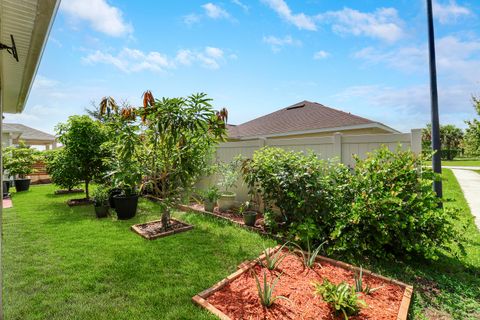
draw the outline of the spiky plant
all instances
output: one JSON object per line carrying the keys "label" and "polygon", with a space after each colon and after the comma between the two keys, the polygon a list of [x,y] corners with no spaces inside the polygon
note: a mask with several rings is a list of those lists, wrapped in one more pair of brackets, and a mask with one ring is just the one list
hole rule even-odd
{"label": "spiky plant", "polygon": [[375,287],[377,288],[372,288],[367,284],[364,288],[363,283],[363,270],[361,266],[359,272],[355,272],[354,277],[355,288],[356,292],[363,293],[367,295],[368,295],[384,287],[385,286]]}
{"label": "spiky plant", "polygon": [[283,299],[289,301],[289,299],[283,296],[274,296],[273,293],[275,287],[280,278],[281,274],[269,283],[268,284],[267,279],[266,272],[263,273],[263,283],[261,284],[259,279],[254,271],[252,271],[255,280],[259,298],[262,305],[268,308],[272,306],[274,302],[278,299]]}
{"label": "spiky plant", "polygon": [[311,269],[315,265],[316,259],[326,241],[317,246],[315,249],[313,249],[309,239],[307,239],[307,251],[305,252],[299,244],[293,243],[294,246],[298,248],[301,255],[302,261],[302,262],[306,268],[310,268]]}
{"label": "spiky plant", "polygon": [[265,261],[260,261],[260,264],[264,267],[265,267],[269,270],[276,270],[279,265],[285,258],[289,254],[283,252],[284,247],[288,244],[288,242],[284,244],[275,252],[271,249],[264,249]]}

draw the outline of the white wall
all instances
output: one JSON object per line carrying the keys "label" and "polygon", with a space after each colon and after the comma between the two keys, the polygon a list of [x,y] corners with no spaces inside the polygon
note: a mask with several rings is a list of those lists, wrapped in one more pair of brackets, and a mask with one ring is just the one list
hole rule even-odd
{"label": "white wall", "polygon": [[[415,153],[421,153],[421,129],[413,129],[410,133],[392,134],[348,135],[343,135],[340,133],[336,133],[331,136],[324,137],[304,138],[282,139],[260,139],[237,142],[228,142],[219,144],[216,153],[216,161],[227,162],[231,161],[236,156],[241,155],[246,158],[251,158],[255,151],[265,146],[278,147],[288,150],[308,152],[306,151],[314,151],[320,159],[336,159],[348,166],[354,167],[355,163],[353,157],[354,153],[364,160],[368,153],[377,149],[381,146],[387,146],[390,150],[394,151],[400,143],[403,150],[409,149]],[[248,194],[246,186],[239,180],[237,191],[237,200],[244,201],[248,199]],[[198,183],[197,187],[201,188],[205,188],[215,183],[216,177],[211,176],[203,179]]]}

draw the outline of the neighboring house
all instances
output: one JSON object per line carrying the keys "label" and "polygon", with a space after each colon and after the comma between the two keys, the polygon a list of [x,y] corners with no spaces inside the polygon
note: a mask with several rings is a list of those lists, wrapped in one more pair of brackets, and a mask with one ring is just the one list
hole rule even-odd
{"label": "neighboring house", "polygon": [[26,145],[33,146],[41,146],[45,147],[45,150],[56,149],[56,141],[55,136],[33,128],[27,126],[22,124],[12,123],[3,123],[2,132],[2,139],[3,147],[14,145],[18,144],[20,140],[25,142]]}
{"label": "neighboring house", "polygon": [[325,106],[318,103],[307,101],[303,101],[290,106],[260,117],[239,125],[228,125],[228,137],[230,141],[251,140],[262,138],[274,139],[283,138],[300,138],[330,136],[336,132],[348,135],[379,134],[384,134],[399,133],[398,131],[378,122]]}

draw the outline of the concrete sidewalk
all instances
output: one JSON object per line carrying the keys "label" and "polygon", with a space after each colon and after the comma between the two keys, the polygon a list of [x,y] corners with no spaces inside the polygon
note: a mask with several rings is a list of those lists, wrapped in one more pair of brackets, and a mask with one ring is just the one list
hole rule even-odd
{"label": "concrete sidewalk", "polygon": [[472,215],[474,216],[477,227],[480,231],[480,174],[470,170],[458,169],[452,169],[452,173],[453,172],[464,194],[466,200],[470,208]]}
{"label": "concrete sidewalk", "polygon": [[476,166],[442,166],[442,168],[453,169],[472,170],[480,170],[480,167]]}

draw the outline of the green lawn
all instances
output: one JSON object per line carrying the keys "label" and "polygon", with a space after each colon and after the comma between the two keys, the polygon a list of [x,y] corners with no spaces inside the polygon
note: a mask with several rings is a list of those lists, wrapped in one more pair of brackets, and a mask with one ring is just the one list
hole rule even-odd
{"label": "green lawn", "polygon": [[159,218],[158,206],[145,200],[141,201],[139,215],[130,221],[119,221],[112,219],[97,220],[91,207],[78,207],[71,209],[64,203],[70,196],[53,196],[53,186],[38,186],[25,193],[13,195],[14,208],[4,210],[4,245],[3,254],[5,319],[216,319],[191,303],[191,297],[233,272],[241,262],[256,257],[269,243],[256,234],[212,219],[191,214],[174,213],[176,217],[196,225],[192,231],[152,241],[145,240],[128,229],[133,224]]}
{"label": "green lawn", "polygon": [[[263,243],[272,244],[255,234],[228,224],[193,214],[174,213],[176,217],[196,225],[192,231],[152,241],[145,240],[129,230],[129,225],[159,218],[158,205],[147,201],[141,201],[139,214],[131,221],[118,221],[114,219],[96,220],[92,208],[79,207],[70,209],[64,203],[70,196],[53,196],[53,186],[33,186],[29,192],[13,195],[14,208],[4,210],[4,241],[3,245],[4,299],[5,319],[215,319],[211,315],[191,304],[191,297],[234,271],[239,263],[257,256],[263,248]],[[355,262],[378,272],[412,284],[416,287],[409,316],[413,319],[436,319],[449,314],[456,319],[480,319],[480,234],[476,229],[462,194],[450,170],[444,170],[445,196],[450,200],[447,204],[461,209],[459,232],[465,236],[466,256],[458,258],[447,252],[436,262],[411,261],[405,262],[383,262],[364,260]],[[463,230],[460,225],[469,222],[467,229]]]}
{"label": "green lawn", "polygon": [[[461,159],[455,159],[450,161],[444,160],[442,160],[442,166],[476,166],[480,167],[480,160],[476,159],[463,159],[459,158]],[[427,165],[431,165],[431,161],[425,161],[424,164]]]}

